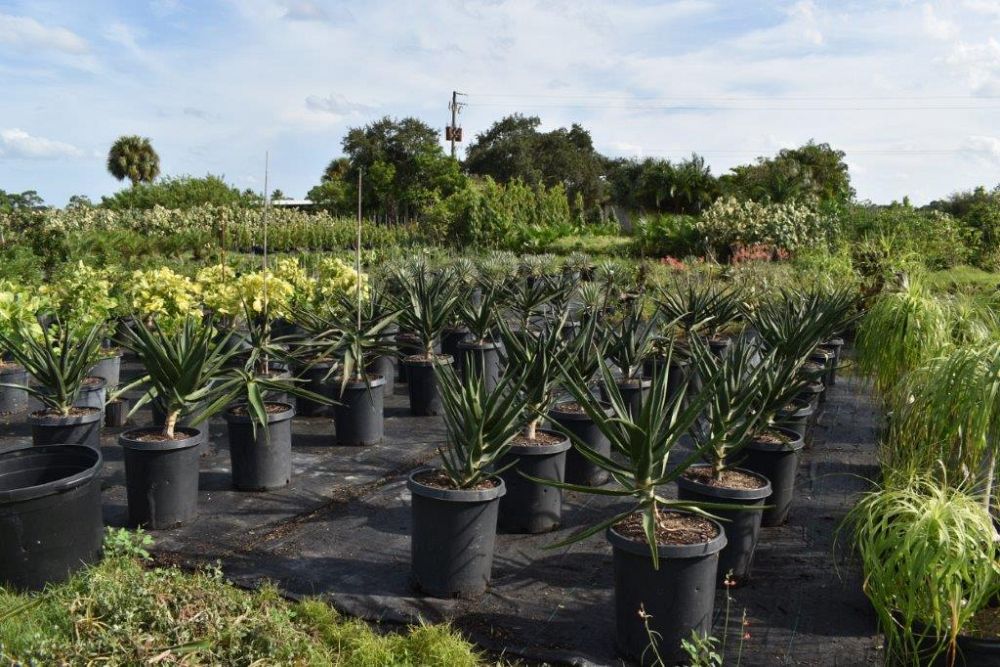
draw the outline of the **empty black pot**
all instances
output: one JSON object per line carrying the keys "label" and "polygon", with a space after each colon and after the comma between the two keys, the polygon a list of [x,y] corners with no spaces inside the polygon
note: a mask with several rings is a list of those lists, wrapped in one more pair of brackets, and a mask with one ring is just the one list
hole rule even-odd
{"label": "empty black pot", "polygon": [[804,440],[796,432],[780,427],[772,429],[784,437],[785,442],[775,443],[752,439],[741,452],[743,458],[740,463],[741,467],[762,475],[770,481],[773,494],[767,502],[770,507],[763,512],[762,525],[766,527],[779,526],[786,522],[794,497],[795,481]]}
{"label": "empty black pot", "polygon": [[[714,516],[723,519],[721,523],[726,534],[727,546],[720,552],[718,572],[720,582],[731,574],[731,581],[738,586],[747,581],[760,532],[763,507],[772,490],[769,481],[759,474],[737,468],[735,470],[751,475],[759,480],[760,486],[755,489],[738,489],[706,484],[699,478],[693,478],[683,475],[677,479],[678,498],[684,500],[740,506],[731,510],[714,508],[710,510]],[[709,469],[705,464],[690,467],[692,471]]]}
{"label": "empty black pot", "polygon": [[175,429],[176,440],[147,440],[143,437],[163,433],[161,428],[147,427],[123,432],[119,437],[119,444],[123,447],[129,520],[130,525],[156,529],[172,528],[189,521],[197,515],[200,445],[205,441],[203,432],[193,428],[181,427]]}
{"label": "empty black pot", "polygon": [[40,590],[48,584],[64,581],[75,571],[99,560],[103,535],[103,527],[99,473],[102,465],[102,457],[99,451],[88,446],[59,444],[16,448],[0,453],[0,586],[23,590]]}
{"label": "empty black pot", "polygon": [[648,650],[650,638],[639,612],[641,608],[650,615],[649,626],[658,638],[658,649],[666,665],[674,665],[686,660],[687,655],[681,648],[681,641],[689,639],[693,630],[703,635],[711,635],[718,568],[719,554],[726,544],[725,532],[717,522],[713,522],[718,532],[715,537],[706,542],[692,545],[658,545],[659,569],[654,569],[649,544],[628,538],[609,527],[606,535],[613,548],[616,630],[616,644],[620,652],[630,659],[645,665],[654,663],[653,652]]}
{"label": "empty black pot", "polygon": [[[18,365],[0,361],[0,415],[19,413],[25,411],[28,406],[28,393],[24,388],[28,383],[28,373],[24,368]],[[3,385],[18,385],[16,386],[1,386]]]}
{"label": "empty black pot", "polygon": [[[370,445],[382,442],[384,438],[384,391],[386,380],[382,377],[373,377],[367,382],[348,382],[337,399],[339,404],[334,407],[334,414],[336,441],[338,445],[347,446]],[[339,392],[340,382],[338,378],[336,385]]]}
{"label": "empty black pot", "polygon": [[474,597],[484,593],[490,581],[495,543],[499,500],[506,493],[503,480],[496,480],[497,486],[481,490],[459,490],[438,488],[419,482],[421,476],[428,473],[428,468],[413,472],[409,477],[407,486],[412,495],[411,552],[411,575],[414,586],[423,593],[436,597]]}
{"label": "empty black pot", "polygon": [[130,408],[130,401],[124,397],[120,397],[107,403],[105,413],[104,426],[111,428],[119,428],[125,426]]}
{"label": "empty black pot", "polygon": [[[609,440],[586,412],[577,410],[567,411],[566,406],[570,404],[579,405],[574,402],[556,404],[548,413],[548,418],[567,430],[592,450],[606,457],[610,457],[611,447]],[[577,449],[575,445],[566,452],[565,482],[590,486],[599,486],[605,483],[609,476],[607,472],[584,457]],[[612,407],[606,406],[606,412],[610,414]]]}
{"label": "empty black pot", "polygon": [[500,502],[499,526],[504,532],[533,534],[550,531],[559,526],[561,517],[562,493],[559,488],[537,483],[524,477],[520,473],[541,479],[549,479],[560,482],[565,480],[566,454],[571,445],[569,439],[559,433],[540,429],[539,432],[561,438],[559,443],[542,445],[512,445],[507,453],[496,464],[501,468],[515,463],[500,474],[508,491]]}
{"label": "empty black pot", "polygon": [[46,410],[34,412],[28,415],[28,422],[31,428],[33,444],[37,446],[56,444],[74,444],[85,445],[95,448],[100,448],[100,430],[102,422],[102,412],[95,408],[77,408],[74,412],[80,413],[67,416],[52,414]]}
{"label": "empty black pot", "polygon": [[487,392],[491,392],[498,385],[501,372],[501,361],[498,343],[463,340],[458,346],[460,356],[462,360],[461,369],[464,377],[475,370],[479,377],[485,378],[485,387]]}
{"label": "empty black pot", "polygon": [[408,391],[411,414],[415,416],[430,416],[442,414],[443,408],[434,366],[452,364],[452,358],[444,355],[437,355],[429,359],[418,355],[405,358],[402,363],[406,368]]}
{"label": "empty black pot", "polygon": [[291,421],[295,414],[294,408],[289,403],[267,402],[266,407],[279,406],[281,411],[269,412],[266,427],[258,424],[255,429],[250,415],[234,413],[240,406],[225,411],[223,415],[228,425],[228,438],[234,488],[246,491],[265,491],[284,487],[289,483],[291,475]]}

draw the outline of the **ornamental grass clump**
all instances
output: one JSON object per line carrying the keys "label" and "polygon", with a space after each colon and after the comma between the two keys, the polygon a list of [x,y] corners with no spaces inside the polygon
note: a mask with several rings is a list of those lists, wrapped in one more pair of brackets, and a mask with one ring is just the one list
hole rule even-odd
{"label": "ornamental grass clump", "polygon": [[947,309],[939,300],[915,283],[911,283],[901,290],[882,294],[869,309],[859,324],[856,341],[859,369],[871,379],[877,392],[883,398],[888,396],[897,382],[906,374],[946,351],[951,344],[951,330]]}
{"label": "ornamental grass clump", "polygon": [[976,497],[943,481],[922,477],[915,477],[865,494],[845,519],[864,570],[864,590],[876,612],[881,630],[885,633],[887,653],[890,658],[904,664],[927,665],[943,654],[948,665],[955,664],[957,636],[967,629],[972,619],[1000,590],[1000,544],[992,518]]}

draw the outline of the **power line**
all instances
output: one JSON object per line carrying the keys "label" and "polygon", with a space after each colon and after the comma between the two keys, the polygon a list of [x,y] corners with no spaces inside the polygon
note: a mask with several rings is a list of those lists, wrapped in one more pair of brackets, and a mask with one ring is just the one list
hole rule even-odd
{"label": "power line", "polygon": [[[748,111],[776,112],[789,111],[799,112],[804,111],[814,112],[901,111],[993,111],[1000,110],[1000,106],[879,106],[875,107],[861,106],[818,107],[812,106],[797,107],[793,106],[725,106],[703,105],[602,105],[540,104],[520,104],[519,107],[532,109],[539,108],[620,110],[653,111],[672,111],[685,112],[696,111],[715,112]],[[512,104],[468,102],[466,106],[475,107],[510,108]]]}
{"label": "power line", "polygon": [[470,96],[489,98],[573,99],[596,99],[625,100],[637,102],[674,100],[679,101],[693,100],[706,101],[833,101],[856,100],[907,100],[911,101],[930,100],[991,100],[1000,99],[1000,95],[857,95],[831,96],[792,96],[770,95],[696,95],[650,96],[587,94],[572,95],[560,94],[481,93],[469,93]]}

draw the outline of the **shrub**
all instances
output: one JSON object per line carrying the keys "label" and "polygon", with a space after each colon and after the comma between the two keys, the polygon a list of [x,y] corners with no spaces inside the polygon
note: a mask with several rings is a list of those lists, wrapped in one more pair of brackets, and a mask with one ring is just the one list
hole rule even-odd
{"label": "shrub", "polygon": [[221,206],[244,205],[258,204],[260,200],[258,196],[245,194],[230,186],[220,177],[209,175],[201,178],[186,176],[164,178],[151,183],[139,183],[102,199],[102,207],[118,211],[133,209],[150,209],[158,206],[169,209],[184,210],[204,205]]}
{"label": "shrub", "polygon": [[725,258],[736,243],[746,246],[761,244],[772,245],[780,249],[791,251],[830,242],[834,224],[832,218],[821,214],[812,206],[796,203],[773,204],[756,202],[751,200],[741,201],[733,197],[717,199],[695,223],[695,228],[707,249],[715,251]]}

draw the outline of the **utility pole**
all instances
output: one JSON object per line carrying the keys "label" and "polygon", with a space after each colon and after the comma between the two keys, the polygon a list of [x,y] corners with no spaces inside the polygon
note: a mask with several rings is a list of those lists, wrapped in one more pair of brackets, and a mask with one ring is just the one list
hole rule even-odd
{"label": "utility pole", "polygon": [[449,104],[449,109],[451,112],[451,123],[446,129],[446,139],[450,141],[451,147],[451,157],[456,158],[456,142],[462,142],[462,130],[457,123],[457,117],[465,103],[458,102],[458,96],[467,96],[463,93],[453,91],[451,100]]}

